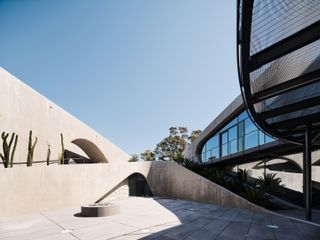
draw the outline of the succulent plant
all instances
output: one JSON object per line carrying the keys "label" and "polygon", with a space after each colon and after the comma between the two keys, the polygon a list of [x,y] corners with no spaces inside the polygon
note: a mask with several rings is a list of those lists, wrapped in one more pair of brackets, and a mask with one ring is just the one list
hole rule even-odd
{"label": "succulent plant", "polygon": [[33,160],[33,156],[34,150],[37,142],[37,138],[36,136],[35,141],[36,142],[32,143],[32,132],[30,129],[29,134],[28,149],[27,162],[27,166],[32,166]]}
{"label": "succulent plant", "polygon": [[[14,154],[15,152],[18,140],[18,135],[17,135],[14,133],[12,133],[9,143],[8,143],[7,139],[9,135],[9,133],[2,132],[1,137],[3,141],[3,154],[0,153],[0,156],[4,165],[5,168],[12,167],[13,165]],[[11,149],[13,143],[13,148],[11,152]]]}
{"label": "succulent plant", "polygon": [[60,164],[64,164],[64,153],[65,151],[63,138],[63,134],[61,132],[60,136],[61,142],[61,153],[60,158],[59,161],[60,159]]}

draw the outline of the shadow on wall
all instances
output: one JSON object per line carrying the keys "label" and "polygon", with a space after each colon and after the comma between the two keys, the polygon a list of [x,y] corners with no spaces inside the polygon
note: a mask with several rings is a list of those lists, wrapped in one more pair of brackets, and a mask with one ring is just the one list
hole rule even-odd
{"label": "shadow on wall", "polygon": [[[299,164],[298,164],[293,160],[289,158],[285,157],[277,157],[277,159],[267,159],[269,160],[259,162],[258,164],[253,167],[253,169],[262,169],[265,167],[270,170],[273,171],[280,171],[296,173],[302,173],[302,169]],[[279,162],[279,160],[283,160],[283,162]]]}
{"label": "shadow on wall", "polygon": [[89,158],[91,162],[98,163],[107,163],[108,161],[104,154],[102,152],[98,147],[98,146],[89,140],[85,139],[76,139],[71,142],[76,145],[83,150]]}

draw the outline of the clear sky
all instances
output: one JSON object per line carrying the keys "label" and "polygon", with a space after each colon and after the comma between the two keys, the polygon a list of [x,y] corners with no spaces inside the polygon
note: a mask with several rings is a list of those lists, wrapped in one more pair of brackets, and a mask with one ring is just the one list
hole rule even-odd
{"label": "clear sky", "polygon": [[128,153],[139,153],[148,148],[153,149],[156,144],[168,134],[168,128],[172,126],[186,126],[189,130],[205,128],[240,92],[237,77],[236,54],[236,0],[219,1],[211,0],[45,0],[0,0],[0,65],[13,74],[106,137]]}

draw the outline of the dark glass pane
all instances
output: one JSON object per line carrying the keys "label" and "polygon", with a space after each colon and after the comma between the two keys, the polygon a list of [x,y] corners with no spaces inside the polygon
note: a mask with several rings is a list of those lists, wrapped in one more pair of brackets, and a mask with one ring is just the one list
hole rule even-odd
{"label": "dark glass pane", "polygon": [[238,151],[240,151],[244,150],[244,136],[240,137],[238,139]]}
{"label": "dark glass pane", "polygon": [[259,131],[259,143],[260,145],[265,143],[265,134],[261,131]]}
{"label": "dark glass pane", "polygon": [[217,148],[212,149],[212,158],[215,159],[219,158],[219,147],[215,147]]}
{"label": "dark glass pane", "polygon": [[226,143],[221,146],[222,156],[224,156],[228,154],[228,143]]}
{"label": "dark glass pane", "polygon": [[276,140],[271,137],[267,135],[265,136],[266,138],[266,143],[274,141],[274,140]]}
{"label": "dark glass pane", "polygon": [[207,144],[207,148],[208,150],[219,146],[219,135],[216,135],[214,136],[210,139],[208,140]]}
{"label": "dark glass pane", "polygon": [[228,130],[229,132],[229,141],[233,140],[237,138],[237,126],[235,126],[233,127]]}
{"label": "dark glass pane", "polygon": [[234,119],[225,126],[223,127],[221,131],[227,130],[229,128],[235,125],[236,123],[237,125],[237,118]]}
{"label": "dark glass pane", "polygon": [[237,152],[237,139],[230,141],[230,153],[232,154]]}
{"label": "dark glass pane", "polygon": [[208,149],[206,158],[209,160],[211,157],[211,150],[209,150]]}
{"label": "dark glass pane", "polygon": [[246,111],[242,112],[238,117],[238,122],[239,122],[249,117],[248,116],[248,115]]}
{"label": "dark glass pane", "polygon": [[228,142],[228,132],[224,132],[224,134],[223,132],[221,138],[222,144],[224,144]]}
{"label": "dark glass pane", "polygon": [[245,134],[249,133],[253,131],[257,130],[257,128],[251,120],[250,118],[249,118],[245,120]]}
{"label": "dark glass pane", "polygon": [[207,141],[206,145],[206,149],[209,150],[213,148],[214,147],[213,144],[213,138],[211,138]]}
{"label": "dark glass pane", "polygon": [[206,162],[206,155],[204,151],[202,154],[202,160],[201,158],[202,162]]}
{"label": "dark glass pane", "polygon": [[245,149],[248,149],[254,147],[258,145],[258,131],[255,131],[245,135]]}
{"label": "dark glass pane", "polygon": [[244,131],[245,127],[244,129],[244,121],[242,121],[238,123],[238,137],[243,136],[244,136],[245,132]]}

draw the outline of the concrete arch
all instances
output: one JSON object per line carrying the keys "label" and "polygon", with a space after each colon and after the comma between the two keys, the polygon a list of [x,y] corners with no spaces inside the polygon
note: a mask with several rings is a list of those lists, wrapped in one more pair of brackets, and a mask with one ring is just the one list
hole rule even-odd
{"label": "concrete arch", "polygon": [[76,139],[71,142],[76,145],[83,150],[92,162],[98,163],[103,162],[103,163],[107,163],[108,161],[104,154],[103,153],[98,147],[98,146],[89,140],[87,139]]}
{"label": "concrete arch", "polygon": [[142,174],[137,172],[133,172],[128,178],[129,192],[129,196],[145,196],[149,197],[154,195],[153,194],[151,190],[148,182],[146,177]]}

